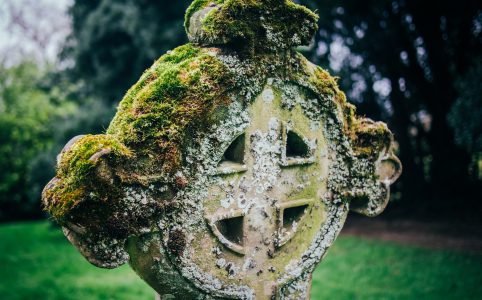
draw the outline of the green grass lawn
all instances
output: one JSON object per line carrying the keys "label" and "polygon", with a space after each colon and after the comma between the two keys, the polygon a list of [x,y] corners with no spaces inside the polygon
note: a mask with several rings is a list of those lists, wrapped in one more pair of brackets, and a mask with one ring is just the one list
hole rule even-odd
{"label": "green grass lawn", "polygon": [[[371,241],[350,237],[341,237],[337,241],[326,258],[315,272],[311,299],[482,299],[482,256],[427,250],[375,241]],[[144,283],[126,266],[113,270],[99,269],[87,263],[65,239],[58,228],[53,228],[46,222],[36,222],[5,225],[0,226],[0,299],[153,299],[153,291]]]}

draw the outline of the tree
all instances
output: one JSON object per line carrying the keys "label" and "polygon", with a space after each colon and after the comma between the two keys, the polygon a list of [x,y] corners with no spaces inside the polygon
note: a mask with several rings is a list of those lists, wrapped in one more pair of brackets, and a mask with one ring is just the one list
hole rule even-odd
{"label": "tree", "polygon": [[470,153],[474,153],[472,164],[471,172],[475,179],[481,179],[482,175],[482,168],[479,170],[479,164],[482,159],[482,86],[480,81],[482,77],[482,59],[477,59],[466,75],[462,76],[456,83],[457,92],[459,96],[452,107],[448,117],[450,124],[454,131],[457,144],[465,148]]}
{"label": "tree", "polygon": [[[317,8],[320,15],[320,31],[309,54],[317,63],[334,68],[342,78],[341,83],[351,99],[359,102],[360,111],[374,118],[387,120],[393,129],[400,144],[400,156],[404,166],[401,186],[404,203],[411,203],[410,208],[428,206],[433,210],[440,208],[463,207],[475,203],[476,193],[481,182],[475,182],[468,172],[473,150],[460,148],[455,142],[454,131],[447,121],[449,112],[460,94],[457,84],[470,69],[475,57],[481,57],[481,38],[482,16],[480,1],[464,0],[460,1],[446,0],[435,2],[408,0],[335,1],[329,0],[311,1],[300,1],[313,8]],[[474,79],[480,86],[480,77]]]}
{"label": "tree", "polygon": [[82,79],[89,94],[98,97],[103,102],[112,104],[118,102],[129,87],[136,82],[142,72],[153,63],[153,61],[170,49],[186,42],[186,36],[183,29],[183,20],[184,12],[191,1],[187,0],[177,1],[117,0],[104,0],[100,1],[76,1],[70,10],[73,23],[73,29],[63,55],[65,60],[72,60],[76,63],[71,70],[73,78]]}
{"label": "tree", "polygon": [[40,85],[46,73],[40,70],[34,62],[24,62],[11,68],[0,66],[0,171],[0,220],[7,220],[40,216],[41,211],[39,202],[41,189],[53,175],[55,155],[50,155],[48,159],[41,159],[42,154],[54,147],[55,120],[66,119],[75,108],[73,104],[63,101],[63,98],[55,97],[55,89],[45,90]]}

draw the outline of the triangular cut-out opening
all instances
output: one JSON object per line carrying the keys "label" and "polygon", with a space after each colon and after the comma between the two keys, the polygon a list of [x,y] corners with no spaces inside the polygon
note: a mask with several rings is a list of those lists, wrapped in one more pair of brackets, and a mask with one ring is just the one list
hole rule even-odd
{"label": "triangular cut-out opening", "polygon": [[216,226],[220,233],[228,240],[233,243],[238,245],[243,246],[244,242],[244,238],[243,221],[244,217],[242,216],[232,218],[220,220],[216,222]]}
{"label": "triangular cut-out opening", "polygon": [[243,164],[244,160],[245,150],[245,134],[242,134],[235,139],[226,150],[221,160],[221,163],[226,162],[231,162],[239,164]]}
{"label": "triangular cut-out opening", "polygon": [[283,226],[286,230],[290,230],[295,222],[299,222],[304,214],[306,209],[307,209],[308,205],[302,205],[300,206],[292,207],[284,209],[283,216]]}
{"label": "triangular cut-out opening", "polygon": [[308,145],[304,142],[302,138],[294,132],[292,131],[288,131],[287,135],[286,150],[286,156],[289,157],[308,157],[310,153]]}

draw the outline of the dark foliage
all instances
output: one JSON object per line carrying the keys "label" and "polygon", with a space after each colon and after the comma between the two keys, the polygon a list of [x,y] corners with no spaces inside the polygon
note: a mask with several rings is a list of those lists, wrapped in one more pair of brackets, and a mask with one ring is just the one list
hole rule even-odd
{"label": "dark foliage", "polygon": [[[455,211],[453,210],[480,212],[481,184],[475,168],[480,156],[480,148],[458,146],[471,144],[480,138],[480,109],[476,102],[480,102],[480,71],[470,71],[481,57],[481,43],[482,5],[480,1],[464,0],[460,1],[444,0],[435,2],[411,0],[356,1],[306,0],[301,2],[316,10],[320,15],[320,31],[315,40],[315,45],[308,53],[311,59],[322,65],[329,66],[337,55],[345,53],[344,59],[337,70],[344,90],[348,92],[349,99],[356,102],[360,112],[373,118],[388,121],[400,145],[400,157],[404,165],[404,173],[398,186],[402,196],[401,206],[413,213],[414,207],[424,212]],[[452,123],[448,123],[448,114],[453,108]],[[472,113],[463,112],[471,109]]]}
{"label": "dark foliage", "polygon": [[[414,209],[424,214],[446,212],[472,212],[476,217],[481,211],[482,188],[481,179],[481,103],[480,88],[482,52],[482,3],[475,0],[442,0],[437,2],[413,0],[348,0],[344,1],[324,0],[299,0],[298,2],[316,10],[320,16],[318,32],[312,47],[302,49],[309,59],[327,68],[340,78],[340,84],[347,93],[348,99],[356,104],[360,113],[377,120],[387,121],[395,133],[399,146],[399,155],[404,165],[404,174],[395,188],[394,194],[401,212],[413,214]],[[11,124],[2,128],[2,142],[16,139],[11,143],[20,143],[17,149],[31,149],[19,160],[3,160],[2,170],[13,170],[2,175],[0,190],[3,214],[0,219],[39,216],[39,192],[52,173],[55,154],[70,137],[88,132],[97,133],[104,131],[113,115],[115,107],[125,92],[156,59],[167,51],[187,41],[183,25],[184,13],[191,1],[105,0],[77,0],[69,10],[73,21],[73,31],[66,43],[62,56],[64,64],[73,66],[64,73],[49,75],[32,88],[45,92],[49,103],[55,106],[66,97],[78,104],[75,114],[53,114],[48,123],[37,136],[37,127],[15,119],[15,114],[8,117],[4,113],[2,121]],[[30,130],[31,135],[12,136],[12,125],[19,130]],[[55,99],[54,89],[62,91],[62,97]],[[23,147],[29,143],[35,143],[35,147]],[[69,92],[66,81],[73,83]],[[4,147],[10,156],[15,152]]]}
{"label": "dark foliage", "polygon": [[187,41],[183,28],[183,19],[185,11],[191,1],[187,0],[167,1],[127,0],[104,0],[100,1],[76,1],[70,11],[73,21],[73,31],[63,55],[67,59],[74,59],[73,77],[84,79],[88,93],[101,99],[106,103],[117,103],[129,87],[136,82],[144,70],[152,64],[154,60],[167,51]]}

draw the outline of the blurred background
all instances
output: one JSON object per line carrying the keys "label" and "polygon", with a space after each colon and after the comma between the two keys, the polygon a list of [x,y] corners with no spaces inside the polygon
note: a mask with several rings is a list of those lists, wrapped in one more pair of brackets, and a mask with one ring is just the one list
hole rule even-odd
{"label": "blurred background", "polygon": [[[392,189],[392,202],[382,217],[372,220],[351,216],[340,241],[333,251],[336,255],[326,263],[330,269],[317,272],[320,283],[314,286],[314,294],[334,298],[387,299],[455,295],[453,299],[482,297],[482,158],[482,2],[467,0],[420,1],[416,0],[368,0],[364,1],[297,0],[320,14],[319,30],[310,46],[298,49],[309,59],[340,78],[339,83],[350,101],[358,107],[358,114],[388,123],[396,137],[398,154],[404,166],[404,173]],[[187,42],[183,24],[184,13],[191,0],[0,0],[0,224],[0,253],[5,256],[0,268],[11,281],[0,279],[0,293],[14,299],[77,299],[81,297],[105,299],[132,299],[129,293],[153,295],[141,281],[125,289],[121,288],[136,280],[126,269],[107,277],[103,285],[86,279],[101,275],[89,266],[65,243],[57,229],[50,230],[45,221],[24,222],[48,218],[40,205],[40,193],[47,182],[54,176],[56,155],[70,138],[76,135],[103,132],[115,113],[116,106],[126,91],[154,61],[168,50]],[[44,275],[41,264],[20,270],[19,262],[25,259],[43,262],[48,269],[55,258],[60,277]],[[367,270],[365,264],[378,254],[388,260],[377,261],[379,268]],[[78,282],[81,272],[86,280],[81,288],[61,289],[73,281]],[[376,283],[381,289],[369,292],[353,287]],[[335,279],[346,280],[346,271],[353,275],[350,290]],[[46,284],[59,287],[40,294],[38,287]],[[382,297],[387,286],[394,287],[394,297]],[[474,274],[462,284],[455,279],[470,272]],[[385,266],[398,263],[401,269],[395,274]],[[348,261],[356,264],[357,255],[362,261],[357,272]],[[10,294],[13,285],[23,279],[23,285]],[[27,292],[29,288],[39,294],[19,293],[20,288]],[[103,289],[109,282],[113,285],[108,293]],[[420,271],[421,265],[429,263],[426,271]],[[68,277],[65,273],[68,264],[72,268]],[[78,289],[92,293],[78,295]],[[379,280],[391,275],[392,281]],[[26,280],[37,273],[40,278]]]}

